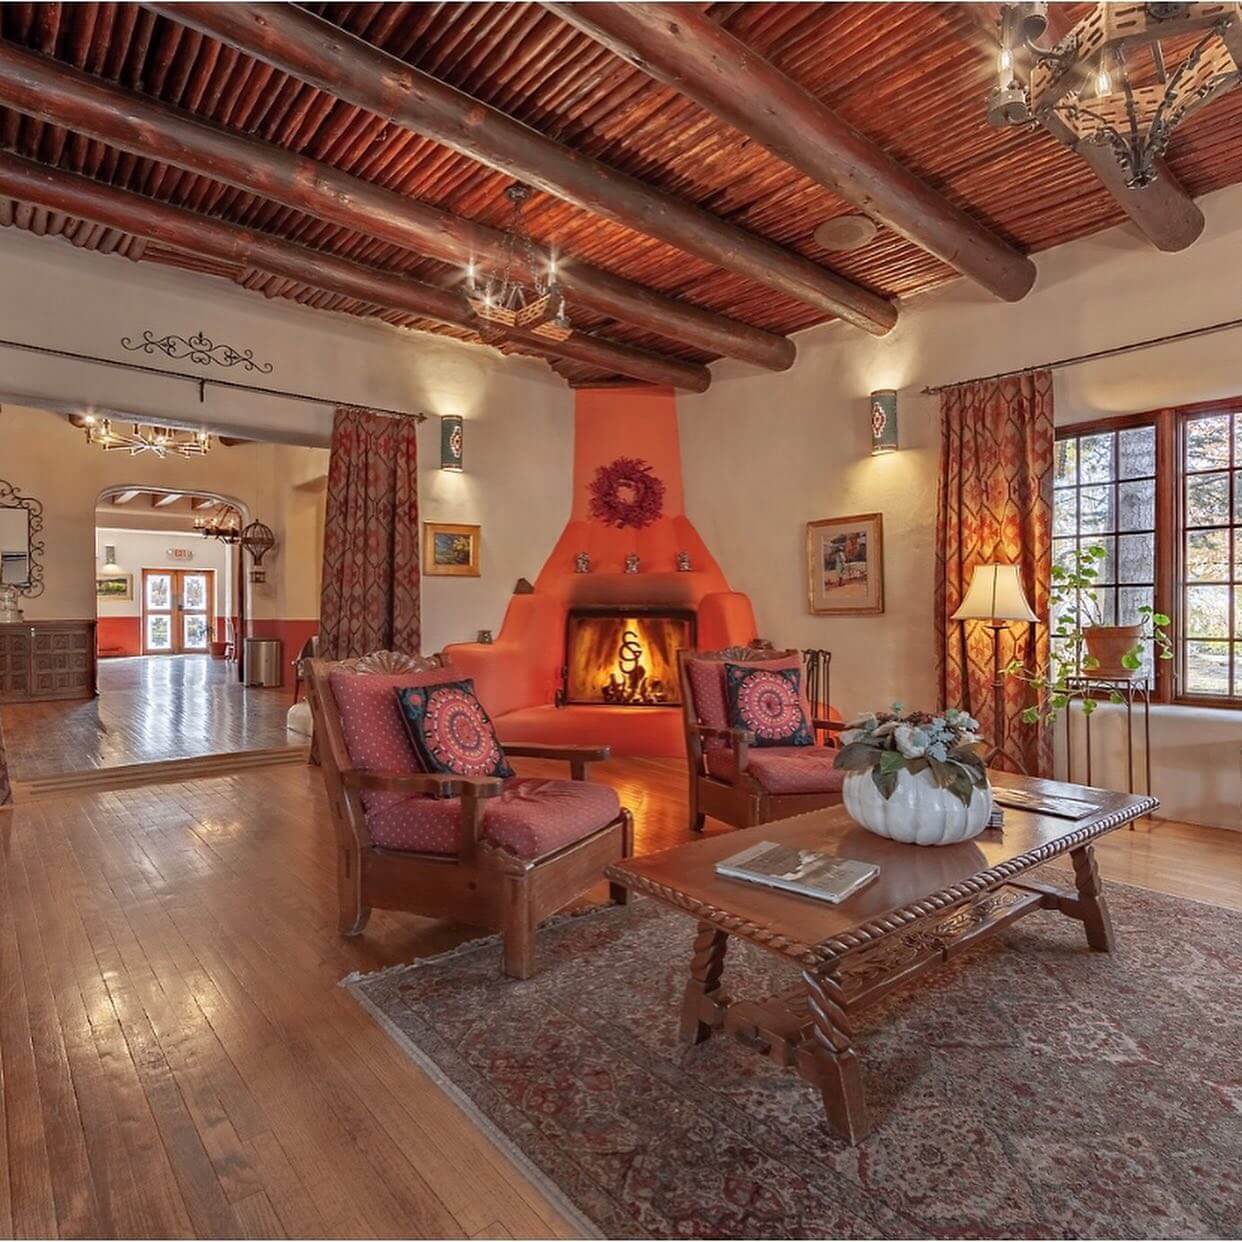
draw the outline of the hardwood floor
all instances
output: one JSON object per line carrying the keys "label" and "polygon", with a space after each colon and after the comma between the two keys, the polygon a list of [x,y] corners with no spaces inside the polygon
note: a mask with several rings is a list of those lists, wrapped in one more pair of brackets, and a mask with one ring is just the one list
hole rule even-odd
{"label": "hardwood floor", "polygon": [[[350,970],[371,970],[449,948],[471,934],[466,928],[377,911],[364,937],[347,943],[336,936],[330,823],[317,770],[273,766],[205,780],[40,800],[0,815],[0,1236],[568,1236],[569,1229],[543,1197],[336,984]],[[1100,851],[1104,876],[1242,909],[1242,833],[1157,823],[1107,837]],[[683,771],[676,761],[621,760],[597,769],[636,812],[639,850],[650,851],[686,839]],[[541,775],[557,767],[527,762],[522,771]]]}
{"label": "hardwood floor", "polygon": [[306,740],[286,734],[285,718],[292,701],[290,690],[245,688],[236,680],[236,665],[198,655],[118,658],[98,662],[99,695],[96,699],[6,704],[0,708],[10,775],[13,780],[31,780],[65,772],[300,744]]}

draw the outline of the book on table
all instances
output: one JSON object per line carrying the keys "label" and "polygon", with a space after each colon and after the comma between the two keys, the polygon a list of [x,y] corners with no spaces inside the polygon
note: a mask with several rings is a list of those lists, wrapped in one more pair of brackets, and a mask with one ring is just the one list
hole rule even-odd
{"label": "book on table", "polygon": [[840,858],[814,850],[793,848],[769,841],[762,841],[717,863],[714,870],[721,876],[771,887],[835,904],[844,900],[875,878],[880,870],[878,865],[857,860]]}

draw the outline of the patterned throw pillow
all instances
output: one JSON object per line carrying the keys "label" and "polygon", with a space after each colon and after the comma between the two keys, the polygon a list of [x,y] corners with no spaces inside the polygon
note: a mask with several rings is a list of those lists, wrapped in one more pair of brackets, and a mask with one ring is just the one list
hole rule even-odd
{"label": "patterned throw pillow", "polygon": [[800,669],[783,669],[757,668],[725,662],[725,677],[730,726],[752,732],[758,747],[813,746],[814,740],[811,724],[804,709],[800,691],[801,673]]}
{"label": "patterned throw pillow", "polygon": [[476,777],[513,777],[515,773],[506,760],[489,716],[475,695],[472,680],[466,679],[431,686],[402,688],[396,692],[401,714],[411,742],[427,772]]}

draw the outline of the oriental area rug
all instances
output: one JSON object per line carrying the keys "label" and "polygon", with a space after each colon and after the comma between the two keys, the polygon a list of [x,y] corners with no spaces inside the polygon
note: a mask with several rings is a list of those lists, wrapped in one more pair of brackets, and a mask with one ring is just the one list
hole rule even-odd
{"label": "oriental area rug", "polygon": [[[1119,948],[1113,956],[1088,952],[1080,925],[1052,912],[1034,915],[862,1014],[859,1046],[875,1131],[854,1148],[830,1134],[813,1088],[727,1035],[690,1048],[677,1041],[677,1016],[695,924],[646,900],[556,922],[539,933],[540,974],[522,983],[500,975],[498,943],[480,940],[442,957],[344,981],[393,1038],[459,1102],[584,1233],[613,1237],[750,1238],[783,1237],[1236,1237],[1242,1221],[1242,914],[1114,884],[1107,887]],[[797,982],[791,965],[732,939],[723,982],[732,996],[765,996]]]}

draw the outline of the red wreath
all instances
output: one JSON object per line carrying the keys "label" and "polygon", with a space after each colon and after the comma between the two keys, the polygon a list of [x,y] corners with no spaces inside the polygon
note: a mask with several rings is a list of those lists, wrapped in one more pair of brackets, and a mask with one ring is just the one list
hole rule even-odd
{"label": "red wreath", "polygon": [[591,497],[589,511],[592,517],[617,528],[642,528],[662,517],[665,488],[663,481],[653,473],[650,465],[641,459],[620,457],[608,465],[599,467],[589,487]]}

